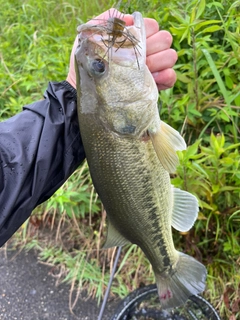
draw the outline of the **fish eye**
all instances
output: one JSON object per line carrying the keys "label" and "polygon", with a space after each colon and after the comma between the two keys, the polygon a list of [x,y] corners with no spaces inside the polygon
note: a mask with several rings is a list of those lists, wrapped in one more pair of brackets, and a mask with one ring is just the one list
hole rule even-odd
{"label": "fish eye", "polygon": [[100,75],[104,73],[106,69],[106,67],[104,61],[100,59],[96,59],[92,61],[91,65],[91,69],[96,75]]}

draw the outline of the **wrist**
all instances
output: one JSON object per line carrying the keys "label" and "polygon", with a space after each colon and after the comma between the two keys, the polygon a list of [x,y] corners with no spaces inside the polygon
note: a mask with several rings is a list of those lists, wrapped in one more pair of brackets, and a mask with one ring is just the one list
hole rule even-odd
{"label": "wrist", "polygon": [[76,79],[72,79],[74,78],[70,75],[72,74],[68,74],[67,78],[66,79],[67,82],[72,85],[72,87],[76,89]]}

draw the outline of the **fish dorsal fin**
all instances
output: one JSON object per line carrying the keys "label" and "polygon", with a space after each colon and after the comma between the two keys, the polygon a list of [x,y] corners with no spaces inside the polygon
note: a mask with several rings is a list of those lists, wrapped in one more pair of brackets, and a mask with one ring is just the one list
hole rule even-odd
{"label": "fish dorsal fin", "polygon": [[157,131],[153,133],[149,129],[149,132],[154,148],[161,163],[165,170],[170,173],[174,173],[179,162],[178,156],[176,152],[182,150],[186,149],[186,144],[183,138],[179,133],[179,132],[167,124],[162,121],[160,123],[160,127]]}
{"label": "fish dorsal fin", "polygon": [[108,224],[107,239],[103,247],[105,249],[110,248],[116,246],[122,246],[130,243],[128,240],[119,233],[109,220],[108,219]]}
{"label": "fish dorsal fin", "polygon": [[196,197],[193,195],[185,191],[172,187],[173,189],[173,199],[174,199],[173,203],[172,222],[172,226],[177,230],[183,232],[185,232],[192,228],[193,225],[197,218],[199,209],[198,205],[198,201]]}

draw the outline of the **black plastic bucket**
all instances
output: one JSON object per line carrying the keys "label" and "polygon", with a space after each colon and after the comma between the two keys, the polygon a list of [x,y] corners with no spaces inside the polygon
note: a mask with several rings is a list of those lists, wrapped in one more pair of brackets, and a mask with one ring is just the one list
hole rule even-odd
{"label": "black plastic bucket", "polygon": [[161,307],[158,296],[156,285],[150,285],[138,289],[129,294],[126,298],[122,300],[117,309],[111,320],[180,320],[221,320],[219,316],[216,311],[210,303],[201,296],[191,296],[183,306],[169,310],[163,310]]}

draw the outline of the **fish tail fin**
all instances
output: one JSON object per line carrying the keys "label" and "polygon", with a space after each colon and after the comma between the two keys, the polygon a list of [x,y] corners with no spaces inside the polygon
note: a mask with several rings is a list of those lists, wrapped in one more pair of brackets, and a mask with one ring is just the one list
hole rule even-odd
{"label": "fish tail fin", "polygon": [[204,291],[207,272],[205,267],[199,262],[193,258],[189,256],[179,252],[179,259],[176,265],[172,271],[167,274],[155,274],[159,296],[162,307],[166,309],[170,308],[174,308],[181,305],[185,303],[190,296],[199,294]]}

